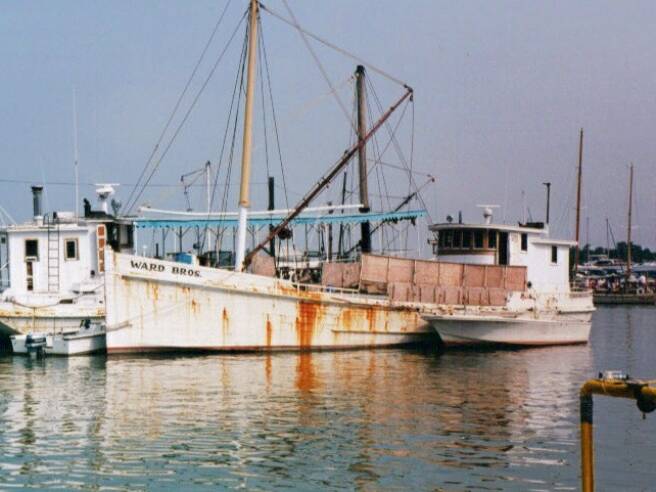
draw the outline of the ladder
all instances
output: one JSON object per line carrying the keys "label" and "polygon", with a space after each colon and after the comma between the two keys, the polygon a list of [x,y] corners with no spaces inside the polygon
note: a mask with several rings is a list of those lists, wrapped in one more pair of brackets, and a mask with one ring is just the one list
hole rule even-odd
{"label": "ladder", "polygon": [[55,292],[59,291],[60,285],[60,231],[59,224],[48,217],[46,220],[47,232],[47,266],[48,288],[48,292]]}

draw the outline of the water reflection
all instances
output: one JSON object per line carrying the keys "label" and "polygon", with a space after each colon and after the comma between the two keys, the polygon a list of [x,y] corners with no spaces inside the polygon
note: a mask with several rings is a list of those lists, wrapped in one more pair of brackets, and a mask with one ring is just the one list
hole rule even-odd
{"label": "water reflection", "polygon": [[[619,336],[614,331],[590,346],[517,351],[445,352],[395,350],[285,354],[184,357],[91,357],[37,361],[8,357],[0,358],[0,487],[24,485],[43,487],[132,489],[136,488],[177,489],[182,482],[188,488],[240,487],[266,490],[277,487],[315,488],[488,490],[577,489],[577,396],[580,383],[600,365],[618,357],[616,350],[606,354],[606,338]],[[630,334],[629,320],[622,347],[639,346],[643,330]]]}

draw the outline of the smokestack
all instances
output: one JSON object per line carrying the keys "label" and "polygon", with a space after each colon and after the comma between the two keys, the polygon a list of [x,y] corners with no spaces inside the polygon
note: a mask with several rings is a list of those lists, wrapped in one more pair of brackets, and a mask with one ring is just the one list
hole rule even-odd
{"label": "smokestack", "polygon": [[39,185],[35,185],[31,187],[33,198],[33,216],[36,222],[43,218],[42,205],[42,196],[43,186]]}

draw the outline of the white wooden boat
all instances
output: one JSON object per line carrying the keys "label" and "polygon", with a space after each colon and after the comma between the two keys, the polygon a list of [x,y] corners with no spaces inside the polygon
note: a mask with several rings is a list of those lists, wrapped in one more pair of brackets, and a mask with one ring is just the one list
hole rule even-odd
{"label": "white wooden boat", "polygon": [[[431,226],[439,238],[435,244],[437,259],[444,261],[457,261],[465,263],[465,277],[469,268],[473,272],[465,282],[473,287],[482,301],[475,305],[466,305],[458,300],[449,306],[441,306],[433,312],[424,314],[423,318],[437,331],[445,345],[474,345],[497,344],[530,346],[587,343],[591,328],[591,317],[594,310],[591,291],[573,291],[569,282],[569,249],[576,242],[550,239],[548,233],[548,225],[541,223],[522,224],[514,226],[492,224],[492,210],[486,209],[484,224],[445,223]],[[507,288],[507,279],[491,278],[485,269],[495,265],[504,265],[524,269],[525,277],[512,291]]]}
{"label": "white wooden boat", "polygon": [[134,248],[131,219],[119,219],[110,214],[107,199],[111,194],[107,186],[98,188],[100,210],[92,210],[89,202],[85,200],[84,215],[79,217],[73,212],[60,211],[44,215],[41,204],[42,186],[33,186],[32,190],[34,203],[33,218],[25,223],[8,225],[0,228],[0,247],[4,248],[3,257],[7,259],[8,287],[0,293],[0,337],[7,338],[11,335],[33,333],[55,333],[76,331],[82,321],[87,319],[99,323],[104,321],[104,251],[107,247],[119,250]]}

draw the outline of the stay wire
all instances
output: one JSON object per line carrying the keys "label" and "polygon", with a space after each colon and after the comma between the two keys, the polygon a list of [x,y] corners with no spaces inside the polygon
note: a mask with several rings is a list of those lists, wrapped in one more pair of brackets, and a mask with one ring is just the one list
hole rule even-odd
{"label": "stay wire", "polygon": [[325,81],[333,93],[338,104],[347,120],[351,123],[350,117],[346,108],[341,98],[335,89],[326,71],[318,57],[314,51],[306,36],[306,32],[301,27],[297,21],[295,16],[288,3],[287,0],[282,0],[285,7],[293,22],[293,26],[297,29],[306,47],[307,48],[319,69]]}
{"label": "stay wire", "polygon": [[277,120],[277,113],[276,113],[271,80],[270,69],[267,52],[266,45],[264,38],[264,33],[260,20],[260,34],[261,42],[264,58],[264,65],[266,69],[267,83],[272,116],[277,149],[280,166],[284,192],[286,208],[289,208],[288,190],[287,185],[281,146],[280,142],[279,127]]}
{"label": "stay wire", "polygon": [[409,86],[402,81],[379,68],[371,64],[360,57],[351,53],[344,49],[339,47],[323,38],[306,30],[297,23],[295,19],[289,20],[261,3],[260,4],[260,8],[279,20],[295,28],[307,36],[329,48],[363,65],[373,71],[393,82],[407,88]]}
{"label": "stay wire", "polygon": [[205,80],[190,105],[181,122],[180,122],[166,147],[154,166],[148,177],[138,193],[134,198],[128,209],[128,214],[140,198],[163,160],[183,127],[187,121],[190,115],[215,72],[220,62],[223,58],[245,18],[247,13],[246,11],[242,16],[240,20],[224,48],[221,52]]}
{"label": "stay wire", "polygon": [[221,14],[212,31],[210,36],[203,49],[200,56],[195,65],[180,95],[177,100],[171,113],[140,175],[130,194],[126,203],[129,204],[139,184],[143,178],[162,142],[166,133],[172,122],[178,110],[180,105],[190,86],[205,56],[232,1],[228,0]]}
{"label": "stay wire", "polygon": [[[226,172],[226,182],[230,183],[234,159],[237,130],[241,106],[241,98],[243,91],[248,39],[248,28],[244,37],[244,44],[242,50],[242,55],[240,61],[240,69],[237,73],[231,106],[231,113],[236,96],[235,115],[232,127],[233,128]],[[229,191],[229,187],[225,187],[220,210],[227,211],[227,203]],[[226,229],[225,227],[220,230],[220,244],[222,244]],[[226,126],[226,136],[228,130],[229,126]],[[223,154],[223,146],[222,148],[222,156]]]}
{"label": "stay wire", "polygon": [[[412,104],[414,107],[414,98],[410,98],[400,118],[399,119],[396,127],[393,131],[391,126],[387,120],[384,125],[388,132],[403,166],[407,168],[409,179],[416,192],[418,191],[418,187],[410,169],[409,169],[395,135],[400,125],[408,105]],[[428,219],[428,225],[432,224],[433,219],[421,193],[417,192],[417,199],[425,211]],[[375,100],[376,100],[380,110],[382,111],[382,106],[374,89],[373,91]]]}

